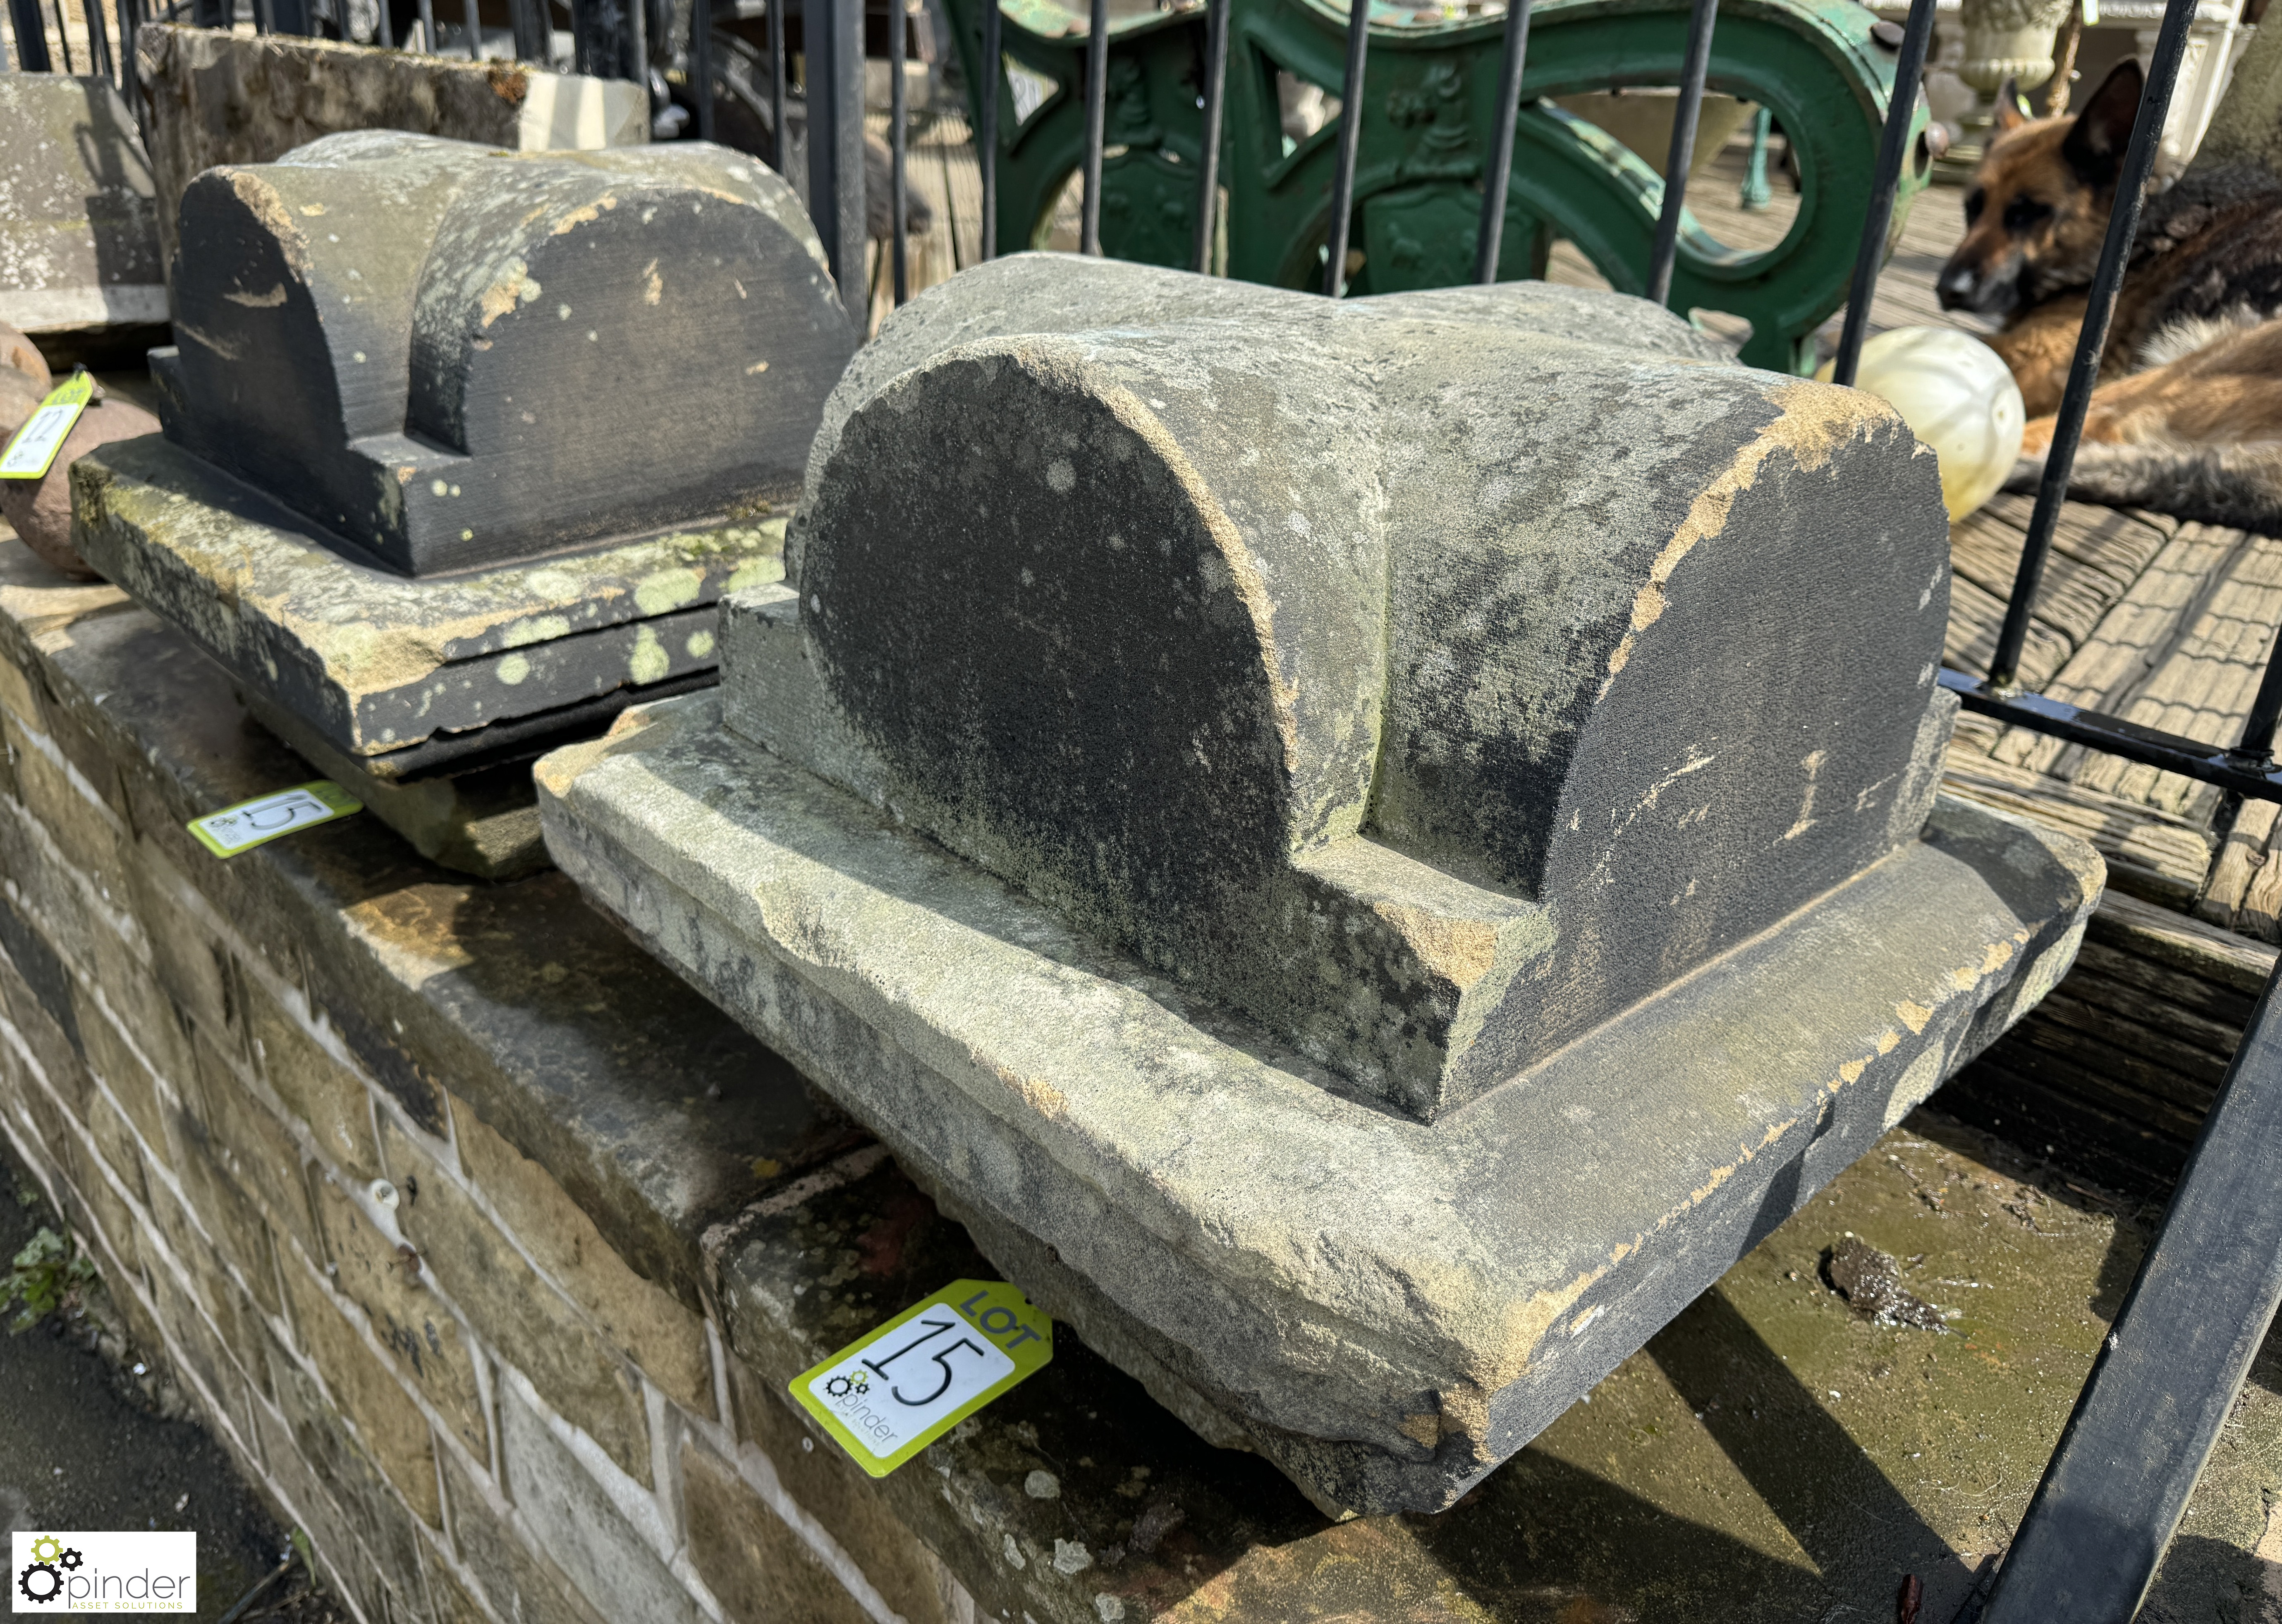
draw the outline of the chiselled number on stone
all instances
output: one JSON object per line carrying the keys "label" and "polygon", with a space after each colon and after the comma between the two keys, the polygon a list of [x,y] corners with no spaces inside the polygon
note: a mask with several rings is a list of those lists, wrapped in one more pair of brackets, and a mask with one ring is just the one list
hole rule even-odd
{"label": "chiselled number on stone", "polygon": [[[890,1388],[891,1395],[899,1403],[916,1408],[933,1403],[947,1390],[954,1378],[948,1356],[964,1347],[980,1356],[983,1349],[966,1337],[931,1356],[943,1372],[943,1379],[932,1391],[920,1397],[906,1396],[897,1386]],[[888,1365],[936,1337],[958,1327],[958,1320],[941,1322],[925,1318],[919,1323],[934,1328],[881,1360],[864,1359],[865,1366],[885,1378],[889,1376]]]}

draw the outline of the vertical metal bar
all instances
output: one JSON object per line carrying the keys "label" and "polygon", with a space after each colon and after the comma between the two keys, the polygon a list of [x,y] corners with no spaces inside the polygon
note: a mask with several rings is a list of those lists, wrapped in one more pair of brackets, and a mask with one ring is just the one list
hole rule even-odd
{"label": "vertical metal bar", "polygon": [[1652,245],[1645,297],[1658,305],[1668,302],[1677,252],[1677,240],[1689,167],[1692,159],[1715,19],[1717,0],[1694,0],[1664,182],[1662,206]]}
{"label": "vertical metal bar", "polygon": [[895,307],[909,299],[907,223],[907,95],[905,79],[908,17],[904,0],[889,0],[890,131],[890,204],[891,296]]}
{"label": "vertical metal bar", "polygon": [[141,108],[138,92],[139,82],[136,55],[136,40],[141,22],[141,0],[117,0],[120,29],[120,84],[131,112],[136,115],[139,128]]}
{"label": "vertical metal bar", "polygon": [[[421,29],[421,50],[424,54],[434,55],[438,53],[438,45],[433,0],[418,0],[418,15]],[[574,32],[574,51],[578,37]]]}
{"label": "vertical metal bar", "polygon": [[477,0],[462,0],[463,23],[467,36],[468,53],[470,61],[481,60],[480,19]]}
{"label": "vertical metal bar", "polygon": [[[629,70],[629,76],[647,89],[650,88],[649,67],[648,10],[648,0],[627,0]],[[653,97],[649,109],[653,117],[658,110]]]}
{"label": "vertical metal bar", "polygon": [[1357,164],[1365,83],[1370,0],[1347,0],[1349,12],[1340,118],[1331,199],[1324,291],[1327,297],[1339,299],[1345,284],[1354,175]]}
{"label": "vertical metal bar", "polygon": [[[390,0],[378,0],[375,29],[375,44],[383,49],[393,49],[395,45],[391,12]],[[344,40],[349,36],[345,15],[339,19]]]}
{"label": "vertical metal bar", "polygon": [[1509,0],[1498,91],[1499,98],[1478,233],[1474,275],[1475,283],[1488,285],[1497,280],[1521,89],[1525,66],[1531,0]]}
{"label": "vertical metal bar", "polygon": [[116,80],[106,22],[103,12],[102,0],[82,0],[89,25],[91,63],[91,71],[97,75]]}
{"label": "vertical metal bar", "polygon": [[[789,171],[791,144],[786,113],[789,51],[786,32],[789,0],[768,0],[768,21],[770,35],[771,110],[777,169],[781,176],[792,182]],[[805,196],[805,176],[794,183]]]}
{"label": "vertical metal bar", "polygon": [[1002,21],[998,0],[982,0],[983,9],[982,53],[982,82],[977,88],[979,119],[977,143],[982,196],[981,260],[987,261],[997,257],[998,113],[1004,82]]}
{"label": "vertical metal bar", "polygon": [[53,0],[54,8],[58,34],[58,45],[64,66],[66,75],[74,74],[75,71],[67,33],[67,15],[64,0]]}
{"label": "vertical metal bar", "polygon": [[832,273],[844,307],[861,331],[867,325],[865,260],[866,236],[864,131],[863,0],[803,0],[807,98],[810,211],[824,243]]}
{"label": "vertical metal bar", "polygon": [[2273,739],[2278,722],[2282,722],[2282,628],[2278,628],[2275,644],[2270,651],[2269,661],[2249,711],[2239,744],[2229,755],[2237,764],[2262,770],[2271,768]]}
{"label": "vertical metal bar", "polygon": [[1901,171],[1935,18],[1935,0],[1912,0],[1896,70],[1838,349],[1834,363],[1834,381],[1842,385],[1853,385],[1884,254]]}
{"label": "vertical metal bar", "polygon": [[1995,689],[2014,688],[2036,595],[2066,493],[2120,285],[2144,201],[2144,195],[2174,91],[2196,0],[2169,0],[2117,184],[2116,198],[2088,299],[2080,336],[2059,412],[2015,580],[1993,657],[1988,682]]}
{"label": "vertical metal bar", "polygon": [[2282,1008],[2276,999],[2280,967],[2259,1000],[2154,1244],[2146,1255],[1998,1575],[1982,1624],[2048,1624],[2053,1620],[2129,1620],[2138,1608],[2282,1297]]}
{"label": "vertical metal bar", "polygon": [[1100,195],[1105,139],[1108,41],[1107,0],[1091,0],[1085,84],[1086,135],[1083,162],[1080,253],[1098,257],[1101,253],[1099,236]]}
{"label": "vertical metal bar", "polygon": [[714,139],[715,120],[711,62],[712,0],[691,0],[692,9],[690,58],[691,86],[698,138],[709,142]]}
{"label": "vertical metal bar", "polygon": [[1201,136],[1199,204],[1194,248],[1194,269],[1199,274],[1210,274],[1215,234],[1218,168],[1222,129],[1231,0],[1208,0]]}
{"label": "vertical metal bar", "polygon": [[21,71],[43,74],[52,72],[51,60],[45,38],[44,27],[37,0],[9,0],[9,10],[15,39],[18,68]]}

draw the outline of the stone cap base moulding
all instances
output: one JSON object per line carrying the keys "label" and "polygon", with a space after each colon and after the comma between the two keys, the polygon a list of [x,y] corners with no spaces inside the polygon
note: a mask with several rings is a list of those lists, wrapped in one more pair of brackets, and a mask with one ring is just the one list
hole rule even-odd
{"label": "stone cap base moulding", "polygon": [[2049,989],[2071,962],[2103,870],[2084,843],[1943,798],[1921,836],[1654,1000],[1592,1031],[1516,1082],[1430,1125],[1388,1111],[1257,1031],[1075,931],[1046,907],[722,727],[716,694],[629,710],[607,738],[552,754],[536,771],[549,850],[593,900],[867,1123],[1009,1277],[1212,1441],[1260,1450],[1327,1511],[1440,1511],[1530,1440]]}

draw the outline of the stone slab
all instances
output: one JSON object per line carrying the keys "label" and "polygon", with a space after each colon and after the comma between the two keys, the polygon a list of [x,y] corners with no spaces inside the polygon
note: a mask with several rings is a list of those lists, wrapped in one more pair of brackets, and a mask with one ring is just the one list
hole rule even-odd
{"label": "stone slab", "polygon": [[549,865],[536,813],[536,793],[526,765],[506,764],[457,776],[438,776],[404,784],[376,776],[360,762],[337,750],[303,719],[257,693],[241,692],[247,711],[324,776],[341,785],[362,804],[364,810],[405,838],[422,856],[455,871],[486,879],[509,879]]}
{"label": "stone slab", "polygon": [[1677,988],[1599,1028],[1519,1079],[1432,1125],[1395,1116],[1265,1035],[1073,929],[1047,907],[721,727],[718,695],[633,710],[606,739],[547,757],[536,772],[549,848],[590,897],[867,1123],[1025,1291],[1109,1354],[1208,1439],[1261,1449],[1327,1508],[1439,1511],[1524,1444],[2053,984],[2069,966],[2100,884],[2100,859],[2081,842],[1944,800],[1923,836]]}
{"label": "stone slab", "polygon": [[89,563],[145,605],[182,628],[246,688],[300,719],[325,743],[383,778],[417,778],[454,760],[478,730],[520,723],[599,726],[592,714],[552,715],[656,685],[701,679],[714,667],[716,602],[724,593],[780,578],[783,520],[765,517],[683,528],[572,555],[437,579],[413,579],[340,555],[264,496],[155,436],[107,447],[74,465],[74,537]]}
{"label": "stone slab", "polygon": [[148,108],[165,259],[175,253],[176,206],[192,177],[218,165],[267,162],[324,135],[368,128],[392,129],[475,142],[506,150],[595,149],[647,143],[649,109],[640,86],[626,82],[547,73],[516,63],[447,58],[276,35],[248,36],[211,28],[153,22],[136,31],[137,78]]}
{"label": "stone slab", "polygon": [[162,328],[167,318],[152,175],[135,121],[116,89],[104,78],[10,73],[0,75],[0,320],[54,346],[61,335],[102,327]]}

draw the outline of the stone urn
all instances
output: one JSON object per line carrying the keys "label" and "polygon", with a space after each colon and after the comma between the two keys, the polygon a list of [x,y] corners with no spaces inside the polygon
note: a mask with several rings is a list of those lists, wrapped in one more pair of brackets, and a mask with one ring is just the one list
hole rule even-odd
{"label": "stone urn", "polygon": [[1975,160],[1993,120],[1997,93],[2008,78],[2016,80],[2023,91],[2045,83],[2055,71],[2054,48],[2057,31],[2069,14],[2074,0],[1964,0],[1960,10],[1964,46],[1959,74],[1975,93],[1975,105],[1964,122],[1964,146],[1972,148]]}

